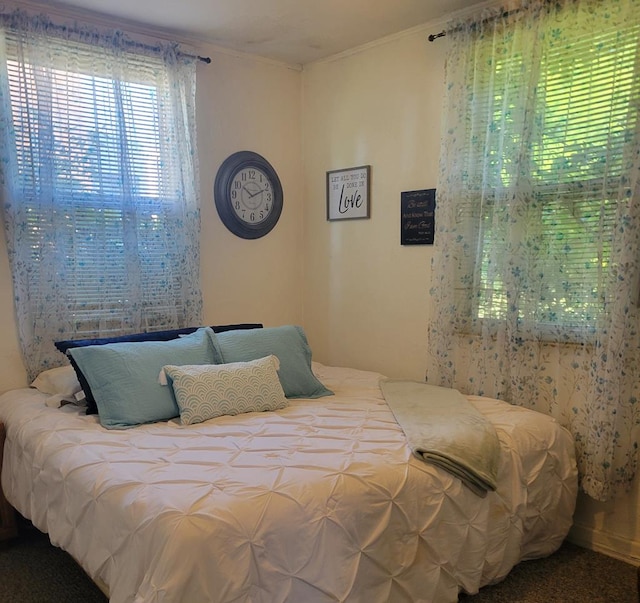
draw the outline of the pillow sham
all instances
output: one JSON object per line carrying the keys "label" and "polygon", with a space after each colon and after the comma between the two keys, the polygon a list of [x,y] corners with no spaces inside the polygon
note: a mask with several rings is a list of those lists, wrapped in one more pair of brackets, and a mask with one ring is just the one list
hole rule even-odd
{"label": "pillow sham", "polygon": [[168,364],[179,365],[210,364],[214,362],[212,341],[213,331],[206,327],[179,338],[165,341],[123,342],[72,348],[67,351],[75,361],[87,380],[97,405],[100,423],[108,429],[124,429],[141,424],[167,420],[179,415],[179,410],[170,390],[160,385],[157,378],[162,367]]}
{"label": "pillow sham", "polygon": [[174,366],[170,365],[163,367],[173,391],[180,413],[181,421],[184,425],[198,423],[224,415],[236,415],[241,413],[271,411],[278,410],[286,407],[288,403],[278,377],[277,370],[279,363],[276,356],[270,356],[251,361],[216,365]]}
{"label": "pillow sham", "polygon": [[81,387],[74,370],[72,366],[68,365],[42,371],[30,385],[45,394],[56,395],[62,395],[72,397],[77,393],[81,391]]}
{"label": "pillow sham", "polygon": [[[132,342],[155,341],[168,341],[194,332],[201,327],[188,327],[177,329],[137,333],[113,337],[99,338],[92,338],[72,340],[62,340],[54,343],[55,347],[64,354],[70,349],[77,347],[82,347],[92,345],[102,345],[110,343]],[[237,323],[239,324],[217,325],[209,327],[215,332],[224,332],[230,330],[236,330],[262,328],[262,323]]]}
{"label": "pillow sham", "polygon": [[85,404],[85,397],[75,372],[72,366],[68,365],[42,371],[30,385],[39,391],[48,395],[48,397],[45,401],[45,405],[49,407],[58,408],[62,405],[68,403],[83,405]]}
{"label": "pillow sham", "polygon": [[278,374],[286,398],[317,398],[334,394],[317,379],[311,369],[312,353],[302,327],[291,325],[277,327],[265,328],[253,331],[231,331],[212,335],[214,344],[214,356],[216,364],[250,361],[273,354],[278,357],[280,364]]}
{"label": "pillow sham", "polygon": [[[94,338],[74,340],[63,340],[54,342],[55,347],[69,358],[71,365],[75,371],[79,382],[85,394],[87,409],[86,414],[98,414],[98,409],[92,391],[85,377],[75,361],[68,351],[74,348],[95,345],[103,345],[113,343],[155,341],[168,341],[194,332],[200,327],[187,327],[179,329],[146,332],[106,338]],[[262,328],[262,323],[237,323],[239,324],[217,325],[210,327],[214,332],[224,332],[230,330],[237,330]]]}

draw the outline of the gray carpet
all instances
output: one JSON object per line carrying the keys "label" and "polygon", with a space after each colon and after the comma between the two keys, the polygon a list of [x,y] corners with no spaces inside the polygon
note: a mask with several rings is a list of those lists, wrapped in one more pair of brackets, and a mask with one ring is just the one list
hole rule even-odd
{"label": "gray carpet", "polygon": [[522,562],[514,568],[503,582],[482,589],[476,596],[460,596],[460,603],[639,603],[636,567],[604,555],[565,542],[557,552],[547,558]]}
{"label": "gray carpet", "polygon": [[69,555],[60,549],[51,545],[47,535],[43,534],[23,519],[19,518],[19,538],[0,544],[0,603],[106,603],[107,599]]}
{"label": "gray carpet", "polygon": [[[460,603],[639,603],[636,587],[636,568],[621,561],[566,543],[553,556],[543,559],[524,562],[515,567],[506,579],[499,584],[486,587],[474,596],[461,595]],[[21,519],[19,539],[0,545],[0,603],[106,603],[106,598],[67,554],[49,544],[48,538]]]}

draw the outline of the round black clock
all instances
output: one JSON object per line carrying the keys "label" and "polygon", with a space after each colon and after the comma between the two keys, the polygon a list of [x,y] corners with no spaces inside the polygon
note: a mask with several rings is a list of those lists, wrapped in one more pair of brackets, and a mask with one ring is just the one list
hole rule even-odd
{"label": "round black clock", "polygon": [[247,239],[254,239],[264,236],[272,230],[278,221],[282,210],[283,200],[282,186],[275,170],[265,158],[255,152],[247,151],[240,151],[229,156],[221,165],[216,176],[214,186],[214,197],[217,210],[222,221],[229,230],[238,236]]}

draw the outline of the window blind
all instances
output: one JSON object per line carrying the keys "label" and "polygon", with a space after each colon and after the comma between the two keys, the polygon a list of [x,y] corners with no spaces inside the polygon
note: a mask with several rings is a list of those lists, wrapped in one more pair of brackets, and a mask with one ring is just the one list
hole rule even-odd
{"label": "window blind", "polygon": [[[613,225],[619,201],[629,199],[632,194],[622,176],[632,158],[626,156],[625,145],[637,127],[640,94],[637,75],[639,27],[634,23],[595,32],[587,38],[578,26],[571,35],[570,13],[544,17],[537,35],[544,37],[542,56],[530,57],[516,27],[504,43],[511,45],[522,43],[522,51],[494,64],[491,70],[478,69],[473,102],[487,118],[470,124],[471,137],[481,137],[487,145],[474,147],[489,156],[489,171],[474,173],[474,165],[486,166],[484,157],[470,156],[469,188],[479,209],[481,254],[478,269],[476,319],[503,319],[509,311],[516,311],[522,323],[563,326],[570,330],[593,330],[607,302],[606,279],[613,268],[610,259]],[[530,267],[528,289],[518,291],[518,299],[505,295],[505,281],[510,274],[493,270],[490,259],[504,243],[504,215],[493,201],[497,194],[516,183],[528,193],[529,226],[511,235],[535,248],[536,263]],[[495,40],[480,41],[476,66],[494,53]],[[536,86],[535,103],[528,105],[520,104],[527,87]],[[554,27],[563,27],[563,43],[555,44]],[[514,123],[520,120],[530,120],[530,127]]]}

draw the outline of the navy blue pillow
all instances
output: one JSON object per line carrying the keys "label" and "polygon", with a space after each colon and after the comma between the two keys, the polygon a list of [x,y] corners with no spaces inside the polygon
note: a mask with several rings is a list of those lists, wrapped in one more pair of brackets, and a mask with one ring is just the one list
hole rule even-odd
{"label": "navy blue pillow", "polygon": [[[67,356],[76,373],[79,382],[84,392],[87,406],[86,414],[98,414],[97,405],[86,378],[71,355],[66,352],[72,348],[123,342],[168,341],[194,332],[200,327],[187,327],[187,328],[141,333],[113,337],[58,341],[54,343],[56,348]],[[239,324],[221,325],[211,326],[212,330],[217,333],[233,330],[263,328],[261,323],[241,323]]]}

